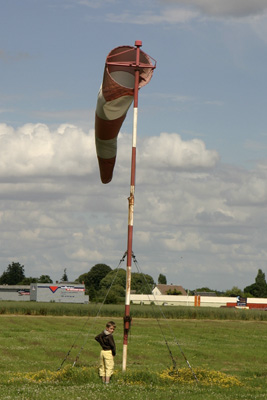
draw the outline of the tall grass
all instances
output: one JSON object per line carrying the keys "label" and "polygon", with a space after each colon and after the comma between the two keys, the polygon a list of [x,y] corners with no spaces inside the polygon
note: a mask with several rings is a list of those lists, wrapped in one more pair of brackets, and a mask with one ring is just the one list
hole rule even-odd
{"label": "tall grass", "polygon": [[[225,320],[244,320],[267,321],[267,312],[260,310],[244,310],[229,308],[195,307],[177,306],[172,306],[138,305],[131,305],[131,313],[132,317],[141,318],[156,318],[179,319],[202,319]],[[81,304],[59,303],[20,302],[4,301],[0,301],[0,314],[34,315],[74,316],[100,316],[107,317],[111,316],[116,317],[122,317],[124,314],[124,306],[112,304],[103,305],[100,303]]]}

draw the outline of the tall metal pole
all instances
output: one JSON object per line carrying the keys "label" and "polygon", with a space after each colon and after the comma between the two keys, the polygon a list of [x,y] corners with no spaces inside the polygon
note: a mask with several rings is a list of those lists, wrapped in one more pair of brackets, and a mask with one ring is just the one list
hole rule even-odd
{"label": "tall metal pole", "polygon": [[128,336],[131,321],[130,312],[130,301],[131,279],[132,253],[133,231],[134,202],[135,182],[136,160],[137,125],[138,111],[138,98],[139,76],[140,48],[142,45],[142,41],[135,41],[136,51],[136,66],[135,75],[134,98],[133,121],[132,148],[131,171],[130,192],[130,196],[128,199],[128,231],[127,254],[126,284],[125,308],[124,325],[123,351],[122,370],[126,372],[127,358]]}

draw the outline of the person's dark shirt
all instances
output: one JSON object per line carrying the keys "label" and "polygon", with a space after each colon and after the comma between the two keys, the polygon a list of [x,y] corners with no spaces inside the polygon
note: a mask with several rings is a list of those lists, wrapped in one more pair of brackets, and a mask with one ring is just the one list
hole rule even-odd
{"label": "person's dark shirt", "polygon": [[99,342],[103,350],[110,350],[112,351],[112,355],[115,356],[116,354],[116,347],[114,339],[112,334],[108,333],[106,332],[108,331],[104,331],[95,337],[95,339],[98,343]]}

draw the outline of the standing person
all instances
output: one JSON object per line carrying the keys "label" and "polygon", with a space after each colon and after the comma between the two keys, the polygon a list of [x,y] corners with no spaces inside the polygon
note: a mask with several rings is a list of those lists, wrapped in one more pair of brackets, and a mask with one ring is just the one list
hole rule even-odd
{"label": "standing person", "polygon": [[103,383],[109,384],[110,380],[114,370],[114,357],[116,354],[116,347],[115,342],[113,337],[113,333],[116,327],[115,322],[109,321],[106,325],[106,329],[94,338],[95,340],[100,343],[102,349],[100,353],[100,359],[99,374],[102,379]]}

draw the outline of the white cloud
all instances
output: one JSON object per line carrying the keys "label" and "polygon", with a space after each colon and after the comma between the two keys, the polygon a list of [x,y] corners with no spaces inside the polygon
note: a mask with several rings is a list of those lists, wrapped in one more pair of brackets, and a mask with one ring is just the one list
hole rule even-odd
{"label": "white cloud", "polygon": [[164,239],[164,243],[167,248],[173,251],[178,252],[184,251],[184,250],[199,249],[201,245],[201,238],[198,234],[194,233],[187,233],[183,234],[180,232],[176,233],[172,236],[172,237]]}
{"label": "white cloud", "polygon": [[222,0],[162,0],[162,3],[167,3],[182,5],[193,6],[200,10],[205,14],[211,16],[230,16],[240,18],[248,16],[259,15],[264,13],[267,9],[267,4],[266,0]]}
{"label": "white cloud", "polygon": [[197,139],[184,142],[179,135],[175,133],[170,134],[166,133],[161,133],[159,137],[154,137],[146,139],[143,144],[139,157],[144,166],[157,169],[166,168],[171,168],[175,169],[180,168],[184,169],[205,168],[214,167],[219,160],[219,156],[217,152],[213,150],[207,150],[204,141]]}
{"label": "white cloud", "polygon": [[105,16],[108,22],[117,23],[125,23],[141,25],[160,24],[164,23],[173,24],[184,24],[196,20],[201,20],[203,17],[229,19],[229,18],[252,21],[256,18],[266,16],[267,4],[266,0],[234,0],[236,1],[228,0],[161,0],[159,9],[155,3],[151,4],[141,4],[145,8],[140,7],[135,10],[130,10],[130,8],[122,8],[120,13],[109,12]]}
{"label": "white cloud", "polygon": [[140,25],[144,25],[164,23],[173,24],[182,24],[190,21],[196,18],[199,14],[195,11],[187,9],[179,9],[181,8],[170,9],[168,8],[157,13],[149,11],[145,11],[138,15],[134,15],[134,14],[128,11],[120,13],[119,15],[111,13],[107,14],[106,18],[109,22],[116,23],[128,23]]}
{"label": "white cloud", "polygon": [[13,129],[1,123],[0,128],[1,147],[0,170],[0,176],[4,177],[11,176],[18,176],[73,175],[83,175],[92,172],[94,164],[90,162],[93,156],[94,142],[94,138],[92,132],[88,135],[74,126],[66,124],[61,125],[54,131],[49,130],[48,126],[41,124],[27,124],[16,130]]}
{"label": "white cloud", "polygon": [[255,33],[263,42],[267,43],[267,16],[265,13],[265,16],[261,18],[256,18],[256,17],[250,20],[250,25],[252,29]]}
{"label": "white cloud", "polygon": [[91,8],[101,8],[107,6],[109,4],[113,5],[112,4],[116,3],[116,0],[98,0],[97,2],[93,0],[78,0],[78,4],[82,5],[80,6],[85,6]]}
{"label": "white cloud", "polygon": [[[157,273],[164,272],[173,283],[178,283],[190,288],[203,285],[215,288],[230,288],[234,285],[245,286],[253,281],[258,268],[262,268],[266,258],[264,238],[266,234],[267,170],[264,163],[252,172],[218,165],[219,154],[215,151],[207,149],[204,141],[196,139],[185,141],[177,134],[162,133],[159,137],[139,138],[137,145],[138,159],[134,222],[134,252],[143,271],[157,278]],[[118,146],[119,150],[113,181],[108,185],[101,185],[95,152],[93,131],[87,134],[77,127],[64,124],[53,130],[44,124],[27,124],[17,129],[1,124],[0,129],[0,205],[1,274],[10,262],[17,260],[22,263],[28,276],[39,276],[47,273],[55,280],[61,277],[65,267],[72,280],[87,271],[96,263],[103,262],[115,269],[126,248],[131,142],[131,135],[120,134]],[[217,280],[222,270],[226,272]]]}
{"label": "white cloud", "polygon": [[227,194],[227,199],[230,203],[239,205],[243,206],[249,205],[251,206],[259,204],[263,205],[267,204],[267,170],[264,174],[259,171],[252,173],[247,176],[239,183],[238,187],[229,190]]}

